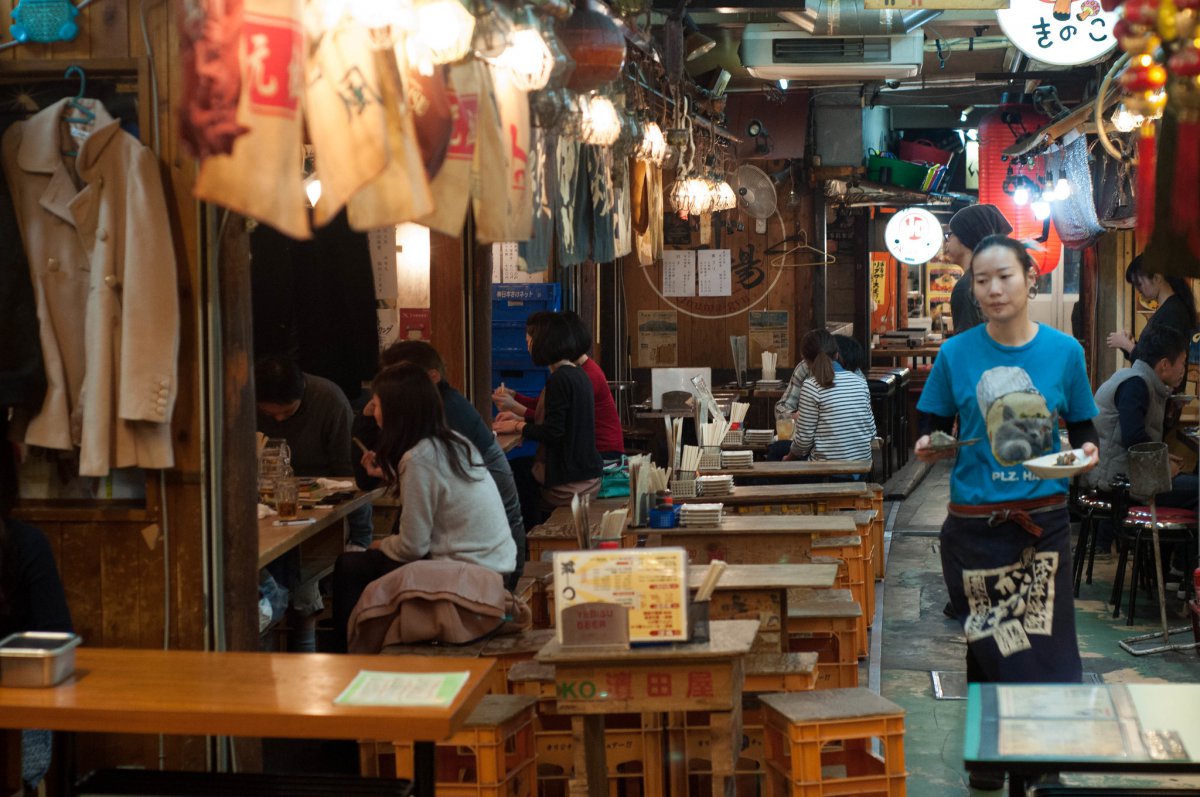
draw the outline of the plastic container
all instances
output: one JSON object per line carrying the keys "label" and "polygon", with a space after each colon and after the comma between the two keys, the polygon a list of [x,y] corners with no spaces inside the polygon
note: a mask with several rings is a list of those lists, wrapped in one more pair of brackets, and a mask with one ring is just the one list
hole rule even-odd
{"label": "plastic container", "polygon": [[65,632],[23,632],[10,635],[0,642],[0,687],[46,687],[56,685],[71,675],[76,667],[74,650],[82,641],[78,635]]}
{"label": "plastic container", "polygon": [[949,164],[953,153],[936,147],[931,142],[924,139],[913,141],[901,140],[898,149],[900,158],[907,161],[939,164],[944,166]]}

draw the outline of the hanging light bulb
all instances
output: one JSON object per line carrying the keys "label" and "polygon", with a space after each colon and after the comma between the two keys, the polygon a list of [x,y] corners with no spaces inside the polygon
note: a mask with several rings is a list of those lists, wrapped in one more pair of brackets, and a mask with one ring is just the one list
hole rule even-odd
{"label": "hanging light bulb", "polygon": [[621,119],[611,100],[602,95],[594,95],[588,98],[581,98],[581,107],[583,111],[580,140],[584,143],[601,146],[611,146],[619,137],[621,129]]}
{"label": "hanging light bulb", "polygon": [[1071,186],[1065,177],[1059,177],[1054,186],[1054,194],[1053,199],[1060,201],[1068,199],[1071,194]]}
{"label": "hanging light bulb", "polygon": [[490,62],[511,72],[516,89],[527,92],[540,90],[547,85],[555,67],[555,57],[542,35],[539,23],[531,6],[525,6],[518,16],[518,23],[510,35],[508,46]]}
{"label": "hanging light bulb", "polygon": [[1128,133],[1141,126],[1145,122],[1144,117],[1131,111],[1121,102],[1111,116],[1111,121],[1118,131],[1124,133]]}
{"label": "hanging light bulb", "polygon": [[681,217],[686,218],[690,211],[691,198],[690,191],[690,187],[686,178],[680,177],[672,184],[668,197],[668,204],[672,211],[679,214]]}
{"label": "hanging light bulb", "polygon": [[315,207],[322,194],[322,185],[320,180],[315,172],[303,179],[303,185],[308,201],[310,207]]}
{"label": "hanging light bulb", "polygon": [[1045,198],[1040,198],[1031,204],[1031,209],[1035,218],[1039,221],[1043,221],[1050,217],[1051,211],[1050,203]]}
{"label": "hanging light bulb", "polygon": [[483,0],[483,10],[477,17],[471,46],[478,58],[486,60],[498,57],[507,47],[514,24],[511,14],[504,6],[496,4],[488,0]]}
{"label": "hanging light bulb", "polygon": [[643,139],[637,151],[637,157],[661,166],[667,155],[667,145],[661,129],[655,121],[648,121],[643,128]]}
{"label": "hanging light bulb", "polygon": [[424,74],[432,74],[432,70],[426,73],[424,66],[450,63],[460,60],[469,52],[475,27],[475,17],[457,0],[423,0],[414,7],[415,29],[407,38],[406,47],[409,62],[419,67]]}
{"label": "hanging light bulb", "polygon": [[1019,185],[1015,190],[1013,194],[1013,202],[1018,206],[1023,206],[1029,203],[1030,199],[1030,190],[1024,185]]}

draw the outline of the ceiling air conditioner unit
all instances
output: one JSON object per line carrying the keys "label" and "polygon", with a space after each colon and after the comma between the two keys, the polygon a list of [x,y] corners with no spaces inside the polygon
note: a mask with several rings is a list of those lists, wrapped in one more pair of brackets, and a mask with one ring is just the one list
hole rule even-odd
{"label": "ceiling air conditioner unit", "polygon": [[837,78],[860,80],[876,80],[910,78],[919,75],[923,59],[924,34],[919,29],[900,36],[814,36],[786,23],[752,23],[745,26],[740,47],[740,57],[745,68],[753,77],[769,80],[785,79],[798,81]]}

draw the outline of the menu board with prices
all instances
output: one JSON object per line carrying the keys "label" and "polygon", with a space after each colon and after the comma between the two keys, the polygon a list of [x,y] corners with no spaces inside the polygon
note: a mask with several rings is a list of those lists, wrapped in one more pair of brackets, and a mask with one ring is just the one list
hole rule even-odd
{"label": "menu board with prices", "polygon": [[687,638],[686,608],[687,558],[683,548],[646,548],[606,550],[555,552],[553,563],[556,621],[560,643],[564,624],[563,612],[569,607],[587,603],[616,603],[629,609],[629,641],[634,642],[680,641]]}

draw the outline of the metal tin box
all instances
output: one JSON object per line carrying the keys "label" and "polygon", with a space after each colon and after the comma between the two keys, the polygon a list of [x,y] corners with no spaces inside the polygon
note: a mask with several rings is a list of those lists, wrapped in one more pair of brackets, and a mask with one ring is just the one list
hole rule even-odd
{"label": "metal tin box", "polygon": [[76,634],[60,632],[24,632],[11,635],[0,641],[0,687],[44,687],[56,685],[73,673],[75,664],[75,648],[83,641]]}

